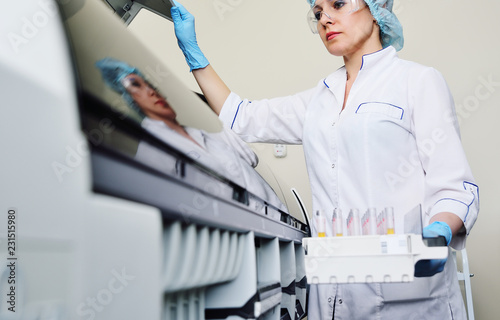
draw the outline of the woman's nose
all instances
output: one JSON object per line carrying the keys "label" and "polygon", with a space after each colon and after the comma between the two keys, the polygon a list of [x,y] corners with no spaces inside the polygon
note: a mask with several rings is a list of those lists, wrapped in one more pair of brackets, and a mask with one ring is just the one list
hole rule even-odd
{"label": "woman's nose", "polygon": [[331,23],[335,23],[335,21],[329,14],[322,10],[320,18],[320,22],[323,24]]}
{"label": "woman's nose", "polygon": [[152,96],[156,95],[156,93],[155,89],[151,88],[153,87],[147,86],[146,89],[147,87],[147,91],[148,95]]}

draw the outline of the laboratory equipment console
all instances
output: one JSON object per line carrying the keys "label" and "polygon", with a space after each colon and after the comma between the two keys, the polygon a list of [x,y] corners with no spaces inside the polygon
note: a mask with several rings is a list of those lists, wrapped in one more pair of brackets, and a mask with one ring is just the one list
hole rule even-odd
{"label": "laboratory equipment console", "polygon": [[[145,166],[141,166],[119,153],[97,147],[92,149],[91,156],[93,171],[94,190],[99,193],[116,196],[155,206],[161,210],[163,225],[163,264],[160,281],[164,296],[164,319],[226,319],[232,317],[247,319],[299,319],[305,316],[306,294],[305,258],[301,240],[308,235],[309,227],[289,214],[280,210],[196,163],[187,157],[152,137],[143,136],[153,144],[161,145],[165,150],[164,157],[172,157],[180,169],[176,176],[166,175]],[[169,196],[159,196],[154,192],[142,190],[145,185]],[[97,101],[92,101],[89,105],[92,110],[103,110]],[[210,190],[220,190],[214,194],[197,187],[210,185]],[[122,134],[134,132],[132,126],[125,130]],[[106,114],[110,120],[114,114]]]}

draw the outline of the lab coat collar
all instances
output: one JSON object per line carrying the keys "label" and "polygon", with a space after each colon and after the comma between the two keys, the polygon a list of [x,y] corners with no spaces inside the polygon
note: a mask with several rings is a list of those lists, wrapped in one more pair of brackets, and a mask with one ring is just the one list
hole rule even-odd
{"label": "lab coat collar", "polygon": [[[159,130],[168,130],[172,132],[172,134],[178,135],[179,134],[165,124],[162,120],[155,120],[145,116],[141,124],[143,128],[149,129],[155,131],[159,128],[162,128]],[[196,130],[189,127],[183,126],[186,131],[198,144],[204,148],[206,148],[205,138],[204,133],[200,130]]]}
{"label": "lab coat collar", "polygon": [[203,131],[201,130],[194,129],[189,127],[184,127],[184,128],[191,137],[201,146],[205,149],[207,148],[206,146],[205,135]]}
{"label": "lab coat collar", "polygon": [[165,125],[162,121],[156,120],[154,120],[148,117],[144,117],[141,124],[142,127],[147,128],[151,126],[161,126],[161,124]]}
{"label": "lab coat collar", "polygon": [[[383,70],[393,61],[393,59],[397,58],[397,54],[395,48],[391,46],[389,46],[381,50],[368,54],[364,55],[362,59],[362,64],[360,70],[364,71],[369,70],[376,68]],[[347,78],[345,66],[343,66],[330,75],[323,81],[325,86],[330,90],[339,101],[343,101],[345,92],[345,85]]]}
{"label": "lab coat collar", "polygon": [[397,58],[397,54],[395,48],[390,46],[378,51],[368,54],[362,56],[362,64],[360,70],[367,70],[374,67],[374,66],[378,66],[383,68],[391,62],[395,58]]}
{"label": "lab coat collar", "polygon": [[343,66],[333,73],[331,74],[323,81],[325,86],[330,90],[338,101],[343,101],[345,92],[345,85],[347,78],[345,66]]}
{"label": "lab coat collar", "polygon": [[161,128],[160,130],[168,129],[169,130],[173,131],[171,128],[166,125],[163,121],[159,120],[155,120],[145,116],[141,124],[142,127],[148,129],[153,130]]}

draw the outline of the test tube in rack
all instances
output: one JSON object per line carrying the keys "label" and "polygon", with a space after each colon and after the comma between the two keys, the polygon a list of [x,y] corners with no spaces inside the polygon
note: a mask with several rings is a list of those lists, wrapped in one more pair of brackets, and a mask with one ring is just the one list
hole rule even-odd
{"label": "test tube in rack", "polygon": [[386,214],[387,228],[387,234],[395,234],[394,217],[394,211],[392,207],[386,207],[384,210]]}
{"label": "test tube in rack", "polygon": [[362,234],[365,235],[376,235],[377,233],[377,218],[376,209],[374,208],[369,208],[363,216],[362,219]]}
{"label": "test tube in rack", "polygon": [[368,212],[370,221],[369,219],[370,234],[372,235],[376,235],[377,233],[377,216],[376,209],[374,208],[370,208]]}
{"label": "test tube in rack", "polygon": [[332,221],[332,226],[333,236],[343,236],[343,221],[342,212],[340,208],[335,208],[333,212]]}
{"label": "test tube in rack", "polygon": [[359,210],[357,209],[353,209],[351,210],[353,213],[353,235],[357,236],[361,235],[361,223],[360,219]]}
{"label": "test tube in rack", "polygon": [[351,209],[348,216],[346,220],[347,228],[347,235],[350,236],[356,236],[361,234],[361,226],[359,214],[359,210],[357,209]]}
{"label": "test tube in rack", "polygon": [[324,215],[322,211],[317,209],[315,217],[315,221],[318,233],[318,237],[326,237],[326,220]]}

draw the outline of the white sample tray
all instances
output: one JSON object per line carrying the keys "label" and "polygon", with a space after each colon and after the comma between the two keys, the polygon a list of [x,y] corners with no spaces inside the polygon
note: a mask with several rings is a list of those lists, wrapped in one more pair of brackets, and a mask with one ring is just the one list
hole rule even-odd
{"label": "white sample tray", "polygon": [[306,276],[309,284],[348,283],[401,282],[411,282],[414,278],[414,267],[417,260],[430,259],[445,259],[448,254],[447,246],[433,247],[427,247],[424,243],[421,235],[413,234],[398,234],[396,235],[376,235],[364,236],[304,238],[302,244],[306,251],[305,260]]}

